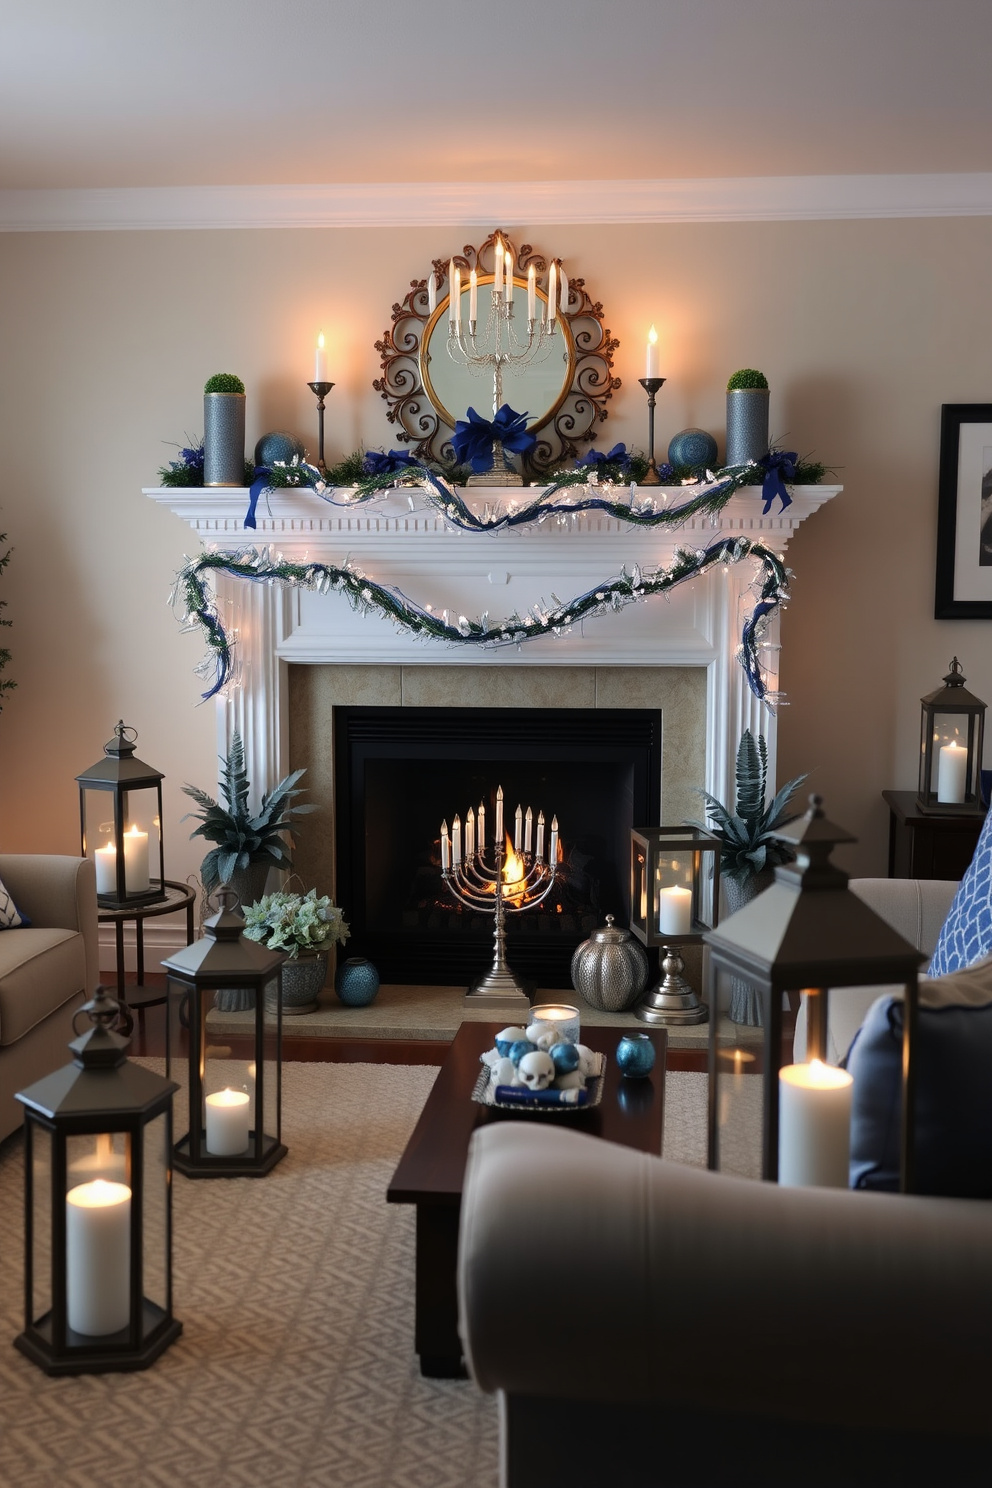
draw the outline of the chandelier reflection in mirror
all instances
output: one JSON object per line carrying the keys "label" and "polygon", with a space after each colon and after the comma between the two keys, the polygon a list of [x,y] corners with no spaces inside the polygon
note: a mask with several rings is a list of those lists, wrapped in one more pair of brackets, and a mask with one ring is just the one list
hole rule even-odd
{"label": "chandelier reflection in mirror", "polygon": [[[591,298],[581,277],[566,276],[563,284],[560,263],[546,258],[525,242],[518,251],[506,233],[498,228],[477,248],[467,244],[459,254],[433,260],[428,277],[411,281],[407,295],[392,305],[392,323],[375,346],[381,357],[382,375],[373,384],[388,406],[387,419],[400,427],[396,438],[425,461],[452,461],[451,432],[473,403],[489,418],[488,397],[479,397],[479,376],[491,377],[496,392],[496,366],[486,358],[502,354],[500,373],[502,400],[527,417],[526,426],[537,442],[522,460],[526,476],[540,481],[596,439],[596,426],[607,418],[607,404],[620,383],[611,370],[618,343],[605,326],[603,305]],[[481,293],[483,316],[477,315]]]}

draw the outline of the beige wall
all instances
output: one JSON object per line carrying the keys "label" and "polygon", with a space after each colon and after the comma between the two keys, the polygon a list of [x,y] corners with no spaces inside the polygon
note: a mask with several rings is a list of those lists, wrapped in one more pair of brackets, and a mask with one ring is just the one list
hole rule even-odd
{"label": "beige wall", "polygon": [[[74,852],[77,842],[76,772],[96,760],[119,715],[139,728],[139,755],[166,773],[167,870],[180,879],[197,867],[202,850],[186,841],[184,779],[210,787],[216,775],[213,706],[197,708],[200,639],[181,632],[165,603],[173,576],[193,540],[184,525],[140,496],[176,443],[202,432],[201,383],[215,370],[236,370],[248,384],[248,443],[268,428],[289,427],[314,440],[313,398],[306,386],[315,328],[324,326],[330,350],[329,453],[391,442],[383,405],[370,386],[380,367],[372,345],[388,322],[388,309],[433,257],[485,235],[477,230],[13,234],[0,239],[2,469],[0,523],[16,550],[0,589],[15,629],[5,633],[19,687],[0,717],[0,847]],[[975,691],[992,701],[992,649],[988,622],[935,622],[931,617],[940,403],[983,400],[992,394],[992,219],[655,227],[515,228],[514,238],[557,252],[608,308],[607,323],[621,341],[617,370],[624,380],[602,437],[643,444],[642,346],[651,319],[662,333],[660,431],[664,439],[688,423],[721,431],[725,376],[741,364],[763,367],[772,383],[772,434],[835,465],[846,492],[800,530],[789,555],[797,575],[785,629],[781,772],[810,771],[833,816],[863,839],[845,860],[862,872],[884,871],[883,787],[914,785],[919,696],[936,685],[956,652]]]}

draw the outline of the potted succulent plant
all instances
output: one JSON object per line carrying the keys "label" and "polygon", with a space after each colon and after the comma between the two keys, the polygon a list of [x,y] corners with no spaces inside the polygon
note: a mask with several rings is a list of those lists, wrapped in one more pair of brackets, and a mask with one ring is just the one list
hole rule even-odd
{"label": "potted succulent plant", "polygon": [[[807,777],[805,773],[787,782],[766,805],[768,767],[766,739],[745,729],[739,744],[736,759],[736,801],[734,811],[703,790],[708,821],[689,823],[710,831],[721,841],[721,883],[727,911],[734,914],[772,882],[774,867],[792,860],[792,852],[773,835],[777,829],[795,816],[787,814],[791,798]],[[731,991],[730,1017],[736,1023],[760,1026],[760,1006],[746,983],[734,978]]]}
{"label": "potted succulent plant", "polygon": [[326,979],[329,946],[348,939],[349,930],[341,909],[333,905],[328,895],[318,897],[315,888],[304,894],[282,891],[266,895],[245,909],[246,937],[264,944],[267,948],[286,952],[289,958],[282,968],[282,1005],[284,1014],[297,1015],[312,1011]]}
{"label": "potted succulent plant", "polygon": [[769,445],[768,428],[769,386],[765,375],[752,367],[737,370],[730,378],[727,385],[727,410],[726,465],[744,464],[763,458],[768,452]]}
{"label": "potted succulent plant", "polygon": [[230,373],[219,373],[209,378],[204,387],[204,486],[241,486],[244,480],[245,464],[245,386],[241,379]]}

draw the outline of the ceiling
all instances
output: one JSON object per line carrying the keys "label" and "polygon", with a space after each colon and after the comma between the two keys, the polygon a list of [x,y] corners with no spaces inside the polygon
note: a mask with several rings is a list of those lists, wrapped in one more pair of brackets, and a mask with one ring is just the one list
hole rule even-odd
{"label": "ceiling", "polygon": [[549,0],[500,0],[484,5],[467,0],[113,0],[0,0],[0,188],[108,187],[430,181],[546,181],[921,172],[992,171],[992,3],[988,0]]}

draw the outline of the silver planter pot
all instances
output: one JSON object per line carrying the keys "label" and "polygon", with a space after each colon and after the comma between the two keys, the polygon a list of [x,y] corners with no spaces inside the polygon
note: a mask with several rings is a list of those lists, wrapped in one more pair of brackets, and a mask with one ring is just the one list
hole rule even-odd
{"label": "silver planter pot", "polygon": [[246,398],[244,394],[209,393],[204,395],[204,486],[243,486],[245,458],[245,412]]}
{"label": "silver planter pot", "polygon": [[734,389],[727,394],[726,465],[736,465],[763,458],[768,452],[769,394],[768,389]]}
{"label": "silver planter pot", "polygon": [[[317,1000],[326,980],[328,957],[327,951],[311,954],[302,954],[295,959],[290,959],[282,964],[282,1009],[284,1017],[301,1015],[314,1011],[318,1004]],[[276,1011],[276,998],[274,989],[266,992],[266,1006],[269,1011]]]}

